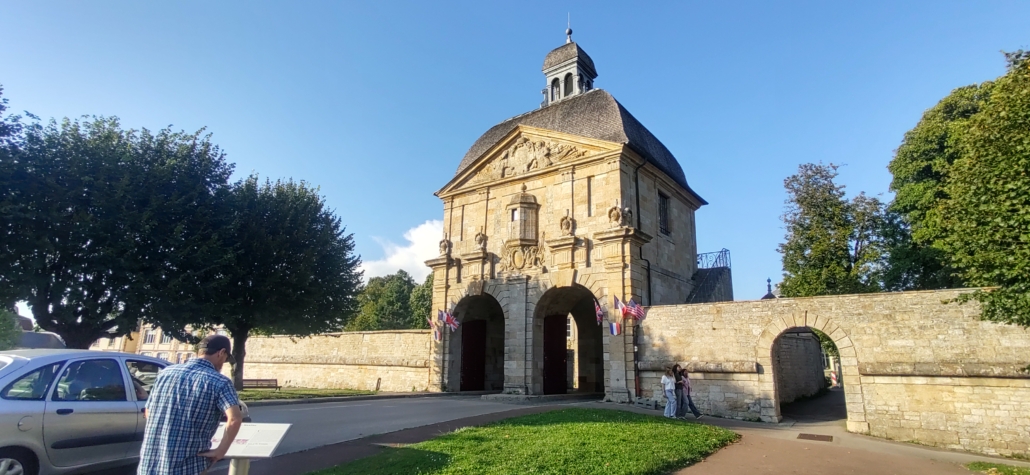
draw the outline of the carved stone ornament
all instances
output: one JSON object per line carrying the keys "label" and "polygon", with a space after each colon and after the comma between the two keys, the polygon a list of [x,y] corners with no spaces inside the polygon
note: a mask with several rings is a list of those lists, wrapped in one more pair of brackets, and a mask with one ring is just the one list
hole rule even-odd
{"label": "carved stone ornament", "polygon": [[487,247],[487,236],[481,231],[476,234],[474,239],[476,244],[476,250],[485,252]]}
{"label": "carved stone ornament", "polygon": [[503,272],[513,272],[542,267],[544,262],[543,249],[537,246],[523,245],[517,245],[513,244],[505,247],[499,268]]}
{"label": "carved stone ornament", "polygon": [[618,206],[612,206],[608,211],[609,221],[612,227],[616,227],[622,225],[622,212]]}
{"label": "carved stone ornament", "polygon": [[622,212],[623,221],[622,224],[624,226],[633,226],[633,211],[629,207],[625,207]]}
{"label": "carved stone ornament", "polygon": [[589,151],[580,150],[575,146],[549,141],[533,141],[525,137],[520,137],[514,144],[500,154],[498,158],[491,163],[472,180],[475,183],[522,175],[540,169],[548,167],[560,162],[587,155]]}
{"label": "carved stone ornament", "polygon": [[563,236],[572,236],[574,231],[575,221],[574,219],[567,215],[562,217],[559,224],[560,224],[561,234]]}
{"label": "carved stone ornament", "polygon": [[450,253],[452,244],[446,237],[439,242],[440,256],[448,256]]}

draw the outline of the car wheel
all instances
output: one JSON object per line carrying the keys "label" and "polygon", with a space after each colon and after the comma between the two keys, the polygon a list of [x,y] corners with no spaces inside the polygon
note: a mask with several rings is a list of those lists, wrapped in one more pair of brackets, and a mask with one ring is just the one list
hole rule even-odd
{"label": "car wheel", "polygon": [[25,449],[6,448],[0,450],[0,475],[37,475],[38,470],[35,459]]}

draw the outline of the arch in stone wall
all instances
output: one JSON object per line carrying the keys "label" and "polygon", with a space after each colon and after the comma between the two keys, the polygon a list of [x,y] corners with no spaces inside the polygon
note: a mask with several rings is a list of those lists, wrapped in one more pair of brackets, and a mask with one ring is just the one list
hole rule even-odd
{"label": "arch in stone wall", "polygon": [[447,330],[449,343],[446,351],[447,369],[446,387],[461,391],[502,390],[504,380],[504,360],[505,308],[496,297],[478,287],[475,292],[468,292],[454,305],[453,314],[460,324],[454,331]]}
{"label": "arch in stone wall", "polygon": [[782,418],[777,391],[776,376],[773,370],[773,356],[774,344],[779,336],[794,328],[810,328],[819,330],[828,335],[834,342],[838,349],[844,386],[847,411],[847,429],[852,432],[869,433],[869,427],[866,418],[857,357],[854,345],[847,331],[832,319],[816,315],[810,315],[807,310],[775,318],[766,327],[759,337],[757,349],[759,372],[761,419],[766,422],[780,422]]}
{"label": "arch in stone wall", "polygon": [[533,343],[532,360],[541,364],[533,364],[532,380],[534,391],[544,394],[564,393],[565,387],[557,382],[567,380],[568,375],[563,372],[561,378],[553,375],[554,368],[566,368],[565,363],[559,364],[554,361],[555,356],[565,351],[565,320],[570,314],[578,327],[578,335],[576,352],[579,356],[578,380],[577,385],[581,392],[604,392],[603,327],[597,325],[593,301],[598,298],[592,289],[573,282],[562,282],[572,285],[541,286],[540,295],[533,307]]}

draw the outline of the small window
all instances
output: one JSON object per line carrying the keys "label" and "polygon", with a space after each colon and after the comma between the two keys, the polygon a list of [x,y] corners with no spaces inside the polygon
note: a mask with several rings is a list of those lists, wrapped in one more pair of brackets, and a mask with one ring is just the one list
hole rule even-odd
{"label": "small window", "polygon": [[169,333],[162,332],[162,336],[161,343],[164,344],[168,344],[172,342],[172,337]]}
{"label": "small window", "polygon": [[155,334],[153,330],[146,330],[144,334],[144,338],[143,343],[146,344],[153,344],[155,340]]}
{"label": "small window", "polygon": [[134,360],[127,360],[126,366],[133,384],[137,400],[142,401],[146,400],[159,373],[164,369],[162,366],[149,362]]}
{"label": "small window", "polygon": [[161,353],[157,353],[156,358],[166,361],[168,361],[168,353],[164,352],[159,352]]}
{"label": "small window", "polygon": [[53,397],[54,401],[126,401],[125,386],[122,377],[122,373],[116,360],[110,359],[94,359],[71,363],[64,371],[58,383],[57,390]]}
{"label": "small window", "polygon": [[573,92],[574,82],[573,75],[570,73],[565,76],[564,81],[564,97],[572,96]]}
{"label": "small window", "polygon": [[566,334],[567,338],[571,338],[572,336],[572,326],[571,322],[572,322],[572,316],[568,317],[567,316]]}
{"label": "small window", "polygon": [[11,400],[43,400],[48,390],[63,362],[60,362],[43,367],[27,374],[16,380],[7,386],[0,394],[0,398]]}
{"label": "small window", "polygon": [[551,84],[551,101],[557,101],[560,97],[561,88],[560,87],[560,80],[556,77]]}
{"label": "small window", "polygon": [[670,202],[669,197],[659,192],[659,228],[660,232],[667,235],[670,234],[669,212]]}

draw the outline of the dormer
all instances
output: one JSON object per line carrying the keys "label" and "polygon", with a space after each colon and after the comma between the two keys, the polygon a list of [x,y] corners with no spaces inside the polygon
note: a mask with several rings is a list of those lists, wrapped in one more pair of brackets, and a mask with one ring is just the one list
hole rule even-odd
{"label": "dormer", "polygon": [[586,52],[571,40],[572,31],[570,27],[566,31],[567,37],[566,44],[549,52],[545,58],[542,70],[546,79],[546,86],[543,91],[544,99],[540,107],[545,107],[566,98],[574,96],[591,90],[597,74],[592,60]]}

